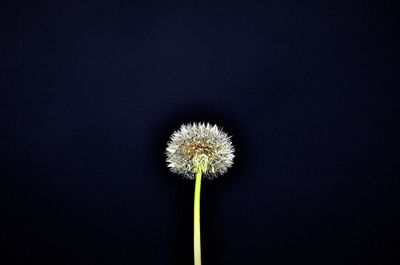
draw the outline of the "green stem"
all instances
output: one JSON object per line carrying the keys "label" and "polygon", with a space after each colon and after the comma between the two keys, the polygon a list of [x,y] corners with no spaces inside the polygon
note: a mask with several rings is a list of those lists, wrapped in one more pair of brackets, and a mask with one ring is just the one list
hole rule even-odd
{"label": "green stem", "polygon": [[195,191],[194,200],[194,264],[197,265],[201,265],[201,250],[200,229],[200,197],[201,187],[202,171],[202,167],[198,165],[198,169],[196,175]]}

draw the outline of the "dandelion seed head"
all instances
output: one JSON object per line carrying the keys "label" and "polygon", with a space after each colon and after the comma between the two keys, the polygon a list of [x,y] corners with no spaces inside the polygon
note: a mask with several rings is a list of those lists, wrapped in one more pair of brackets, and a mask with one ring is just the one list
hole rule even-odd
{"label": "dandelion seed head", "polygon": [[205,178],[211,179],[219,176],[226,172],[233,164],[234,150],[230,137],[217,126],[206,123],[192,123],[182,125],[179,130],[174,132],[171,137],[166,149],[167,165],[172,172],[179,174],[190,179],[195,179],[195,174],[199,166],[201,167]]}

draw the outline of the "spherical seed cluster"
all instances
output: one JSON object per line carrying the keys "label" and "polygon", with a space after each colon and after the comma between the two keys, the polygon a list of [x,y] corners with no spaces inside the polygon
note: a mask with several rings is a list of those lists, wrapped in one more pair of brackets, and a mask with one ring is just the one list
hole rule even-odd
{"label": "spherical seed cluster", "polygon": [[195,173],[200,165],[205,177],[211,179],[220,175],[226,172],[228,168],[232,166],[234,155],[234,148],[228,135],[215,125],[200,123],[191,123],[193,124],[182,125],[179,130],[173,133],[166,149],[167,161],[168,166],[172,172],[182,175],[187,178],[191,179],[195,179]]}

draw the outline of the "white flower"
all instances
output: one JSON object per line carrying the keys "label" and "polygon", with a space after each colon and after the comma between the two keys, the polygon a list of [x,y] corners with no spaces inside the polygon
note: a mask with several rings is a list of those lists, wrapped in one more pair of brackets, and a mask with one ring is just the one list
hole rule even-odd
{"label": "white flower", "polygon": [[211,179],[224,173],[233,165],[234,152],[234,148],[228,135],[215,125],[200,123],[191,123],[193,124],[182,125],[179,130],[174,132],[169,141],[166,149],[167,161],[168,166],[172,172],[182,175],[187,178],[194,179],[197,171],[200,165],[205,177]]}

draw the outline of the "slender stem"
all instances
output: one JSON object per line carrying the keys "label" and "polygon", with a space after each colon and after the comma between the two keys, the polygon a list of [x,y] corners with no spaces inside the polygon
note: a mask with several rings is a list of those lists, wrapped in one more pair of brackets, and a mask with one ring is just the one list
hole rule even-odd
{"label": "slender stem", "polygon": [[202,170],[201,166],[198,166],[198,169],[196,175],[195,191],[194,200],[194,264],[197,265],[201,265],[201,250],[200,229],[200,196],[201,188]]}

